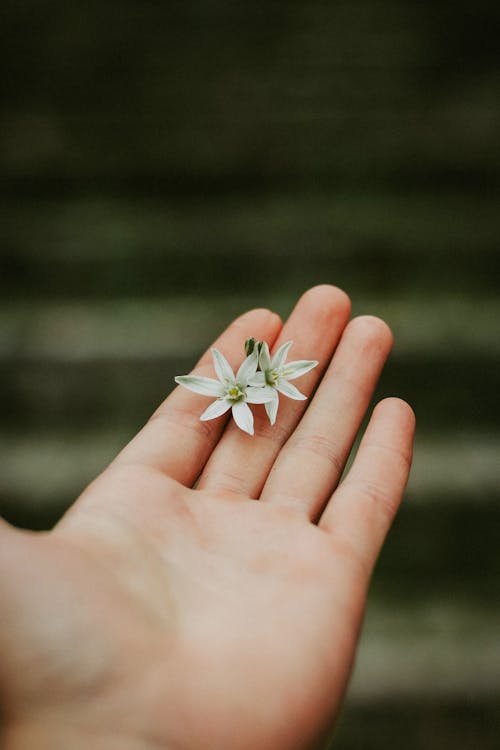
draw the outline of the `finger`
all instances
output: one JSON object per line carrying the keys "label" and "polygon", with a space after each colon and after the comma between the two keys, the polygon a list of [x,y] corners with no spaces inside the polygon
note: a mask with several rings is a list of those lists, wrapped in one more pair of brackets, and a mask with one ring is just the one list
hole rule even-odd
{"label": "finger", "polygon": [[[272,427],[263,406],[254,407],[255,433],[252,437],[244,434],[233,423],[229,425],[202,473],[198,488],[214,491],[223,490],[252,497],[258,497],[276,456],[302,416],[308,402],[289,399],[281,395],[276,422]],[[350,314],[350,301],[344,292],[332,286],[320,286],[310,290],[301,297],[281,332],[273,350],[290,339],[294,342],[289,360],[318,359],[320,364],[297,381],[301,392],[309,396],[312,392],[333,353]]]}
{"label": "finger", "polygon": [[381,372],[392,345],[392,335],[386,324],[376,317],[363,316],[354,319],[347,325],[331,364],[302,421],[277,458],[262,492],[261,500],[294,507],[305,514],[312,520],[317,519],[325,503],[337,485]]}
{"label": "finger", "polygon": [[[192,486],[218,441],[227,420],[227,415],[210,421],[200,421],[200,417],[210,402],[206,397],[195,394],[179,386],[171,394],[159,407],[145,426],[115,459],[114,464],[139,463],[158,470],[187,486]],[[282,326],[279,316],[267,309],[255,309],[237,318],[212,345],[222,351],[232,366],[237,367],[245,357],[244,344],[247,337],[252,337],[274,341]],[[197,375],[214,377],[214,372],[211,353],[208,349],[193,371]]]}
{"label": "finger", "polygon": [[339,566],[342,571],[348,588],[353,583],[366,587],[381,547],[401,501],[410,471],[415,421],[413,411],[404,401],[393,398],[383,401],[375,408],[353,464],[346,478],[341,484],[328,504],[320,519],[319,526],[331,534],[334,546],[339,556]]}

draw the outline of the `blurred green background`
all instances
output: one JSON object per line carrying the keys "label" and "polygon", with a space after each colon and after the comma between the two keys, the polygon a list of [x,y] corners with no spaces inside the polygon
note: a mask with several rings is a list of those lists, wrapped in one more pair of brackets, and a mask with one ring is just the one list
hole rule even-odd
{"label": "blurred green background", "polygon": [[407,397],[417,411],[418,429],[414,471],[405,502],[375,574],[359,658],[334,746],[342,750],[498,749],[500,741],[500,504],[499,364],[500,276],[500,3],[392,0],[227,2],[3,0],[0,16],[0,270],[1,512],[14,523],[32,528],[48,528],[171,389],[174,373],[187,372],[200,352],[234,315],[251,306],[271,306],[286,317],[299,293],[314,283],[335,283],[351,293],[355,312],[383,315],[395,332],[396,345],[377,394]]}

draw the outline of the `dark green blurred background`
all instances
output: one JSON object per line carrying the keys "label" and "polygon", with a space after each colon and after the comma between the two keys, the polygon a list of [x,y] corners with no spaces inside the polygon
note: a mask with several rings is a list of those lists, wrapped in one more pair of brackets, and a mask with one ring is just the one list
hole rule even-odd
{"label": "dark green blurred background", "polygon": [[370,312],[384,316],[396,334],[396,347],[377,395],[399,394],[414,404],[419,424],[414,472],[404,505],[375,574],[360,655],[335,745],[342,750],[492,749],[500,747],[500,523],[499,338],[500,222],[500,4],[395,0],[336,2],[211,2],[4,0],[0,12],[0,269],[1,511],[17,525],[47,528],[171,389],[173,375],[189,370],[202,349],[235,314],[251,306],[270,305],[285,317],[298,295],[311,284],[327,282],[342,286],[352,295],[355,313]]}

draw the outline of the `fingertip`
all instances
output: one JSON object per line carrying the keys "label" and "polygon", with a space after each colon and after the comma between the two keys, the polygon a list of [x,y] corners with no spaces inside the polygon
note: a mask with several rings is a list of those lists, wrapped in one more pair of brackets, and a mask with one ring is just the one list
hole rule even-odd
{"label": "fingertip", "polygon": [[303,293],[299,301],[304,301],[313,300],[316,305],[319,302],[327,306],[333,305],[338,309],[343,309],[350,314],[352,304],[350,299],[346,292],[339,287],[328,284],[321,284],[312,287]]}
{"label": "fingertip", "polygon": [[225,331],[219,336],[210,349],[205,352],[197,364],[197,368],[210,364],[212,359],[212,352],[214,348],[221,352],[229,362],[236,365],[236,361],[241,361],[240,357],[234,356],[233,351],[237,351],[241,354],[244,350],[244,343],[246,339],[252,337],[259,340],[267,340],[272,344],[282,328],[281,318],[273,311],[267,308],[254,308],[240,315],[233,320]]}
{"label": "fingertip", "polygon": [[282,318],[275,312],[269,308],[262,307],[251,309],[242,314],[235,319],[234,324],[241,327],[245,327],[253,325],[260,328],[262,327],[277,328],[282,327]]}
{"label": "fingertip", "polygon": [[388,415],[395,417],[407,426],[411,432],[414,432],[416,425],[416,416],[414,411],[408,402],[398,397],[386,397],[379,402],[374,409],[374,413]]}
{"label": "fingertip", "polygon": [[377,316],[369,314],[365,314],[354,317],[350,324],[350,327],[360,328],[364,331],[365,335],[370,337],[384,340],[391,348],[394,337],[391,329],[387,322],[381,318]]}
{"label": "fingertip", "polygon": [[388,324],[382,319],[376,316],[370,315],[361,315],[352,319],[348,324],[346,328],[346,334],[355,336],[358,342],[358,346],[362,347],[368,357],[375,351],[379,352],[385,360],[389,355],[392,349],[394,339],[392,331]]}
{"label": "fingertip", "polygon": [[414,434],[416,421],[414,412],[410,405],[402,399],[397,397],[388,397],[379,402],[374,409],[365,434],[366,442],[380,445],[384,445],[396,454],[403,458],[404,468],[408,475],[412,463]]}

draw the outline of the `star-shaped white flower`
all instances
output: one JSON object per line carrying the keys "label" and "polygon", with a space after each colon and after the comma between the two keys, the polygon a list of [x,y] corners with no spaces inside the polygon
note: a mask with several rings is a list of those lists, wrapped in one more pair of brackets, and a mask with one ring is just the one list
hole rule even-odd
{"label": "star-shaped white flower", "polygon": [[249,384],[255,376],[259,362],[258,350],[256,346],[254,351],[244,360],[235,375],[226,358],[215,347],[211,350],[215,369],[218,380],[200,376],[190,375],[174,377],[177,383],[198,394],[217,398],[200,416],[200,420],[205,421],[218,417],[232,408],[232,415],[238,427],[250,435],[254,435],[253,415],[247,403],[260,404],[265,403],[274,399],[274,390],[263,382],[256,384]]}
{"label": "star-shaped white flower", "polygon": [[318,360],[300,360],[286,363],[286,358],[293,341],[288,341],[279,348],[271,359],[268,344],[262,341],[259,358],[261,372],[257,372],[251,381],[252,385],[262,384],[272,389],[273,399],[264,403],[271,425],[275,424],[279,403],[278,391],[289,398],[297,400],[304,400],[308,398],[293,385],[289,381],[302,376],[318,365]]}

